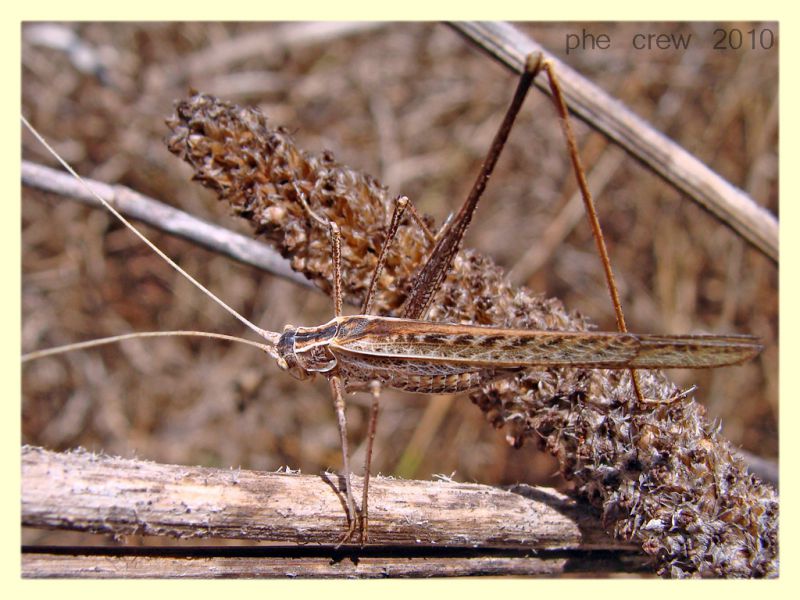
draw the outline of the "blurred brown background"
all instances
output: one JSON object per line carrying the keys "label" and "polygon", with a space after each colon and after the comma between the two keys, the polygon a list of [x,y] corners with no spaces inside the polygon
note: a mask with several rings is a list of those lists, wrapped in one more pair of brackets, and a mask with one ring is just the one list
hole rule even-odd
{"label": "blurred brown background", "polygon": [[[228,227],[249,233],[209,192],[189,181],[190,169],[166,151],[164,119],[191,87],[242,104],[259,106],[274,124],[286,125],[306,151],[332,150],[339,161],[372,174],[440,222],[464,199],[514,89],[516,78],[443,24],[368,24],[142,24],[29,24],[22,26],[23,113],[83,176],[126,186]],[[24,442],[61,450],[76,447],[170,463],[273,470],[285,465],[311,473],[340,466],[340,449],[326,382],[297,383],[253,349],[209,341],[143,340],[37,361],[23,368],[22,430]],[[731,332],[761,335],[766,349],[756,361],[740,367],[701,373],[674,372],[676,382],[700,385],[697,396],[730,441],[762,457],[777,458],[778,268],[722,225],[583,124],[576,123],[631,331],[660,333]],[[613,95],[774,213],[778,211],[778,25],[746,23],[520,24],[554,54]],[[23,188],[23,351],[138,330],[196,329],[244,335],[243,327],[189,286],[108,215],[60,198]],[[615,326],[598,259],[581,209],[568,202],[575,189],[552,104],[538,91],[529,97],[466,240],[507,268],[515,281],[560,299],[610,331]],[[414,479],[454,473],[455,480],[497,484],[524,482],[563,487],[550,460],[531,446],[513,451],[465,397],[435,398],[386,392],[383,399],[373,470]],[[279,332],[284,324],[315,325],[332,316],[329,298],[144,228],[147,234],[180,264],[257,324]],[[636,33],[692,34],[688,50],[634,50],[629,43]],[[368,396],[350,396],[348,417],[357,470],[362,459]],[[565,35],[582,31],[610,36],[611,49],[564,52]],[[744,33],[743,49],[713,50],[718,28]],[[30,135],[23,134],[23,157],[47,164],[54,163]],[[776,45],[770,50],[749,48],[749,30],[772,30]],[[28,541],[40,540],[41,532],[29,532]]]}

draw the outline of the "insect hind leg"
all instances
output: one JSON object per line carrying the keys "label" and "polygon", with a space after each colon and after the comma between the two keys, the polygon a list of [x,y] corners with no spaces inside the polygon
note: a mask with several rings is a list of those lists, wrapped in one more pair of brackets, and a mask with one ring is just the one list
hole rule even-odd
{"label": "insect hind leg", "polygon": [[[571,126],[568,110],[552,61],[544,59],[540,64],[547,76],[553,102],[559,117],[568,151],[576,179],[584,204],[585,210],[600,259],[603,266],[605,277],[615,314],[619,331],[623,333],[627,332],[627,328],[605,241],[599,221],[594,201],[588,186],[585,171],[581,162],[574,133]],[[639,404],[645,404],[646,400],[642,391],[635,369],[630,369],[632,383],[635,395]]]}

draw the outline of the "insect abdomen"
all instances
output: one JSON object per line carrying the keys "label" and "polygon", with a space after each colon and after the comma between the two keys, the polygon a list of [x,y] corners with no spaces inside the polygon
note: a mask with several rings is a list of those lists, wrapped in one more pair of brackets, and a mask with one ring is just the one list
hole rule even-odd
{"label": "insect abdomen", "polygon": [[336,352],[339,373],[343,375],[348,391],[368,390],[370,382],[377,381],[384,387],[415,393],[426,393],[431,394],[463,392],[474,389],[497,376],[497,370],[452,366],[421,361],[411,361],[400,364],[380,357],[342,352]]}

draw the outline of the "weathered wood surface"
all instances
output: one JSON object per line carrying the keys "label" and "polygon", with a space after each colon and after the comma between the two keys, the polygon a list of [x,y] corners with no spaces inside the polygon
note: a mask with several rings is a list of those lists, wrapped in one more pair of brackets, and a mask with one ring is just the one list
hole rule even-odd
{"label": "weathered wood surface", "polygon": [[606,577],[620,573],[637,576],[650,574],[641,555],[633,552],[544,553],[539,556],[532,553],[526,556],[492,555],[485,551],[475,551],[472,556],[442,552],[426,554],[380,553],[337,553],[329,549],[323,554],[299,553],[293,549],[279,548],[260,551],[238,551],[227,548],[207,548],[179,553],[169,548],[148,549],[148,553],[135,548],[123,553],[113,553],[104,548],[90,548],[83,551],[44,548],[22,554],[23,576],[27,578],[245,578],[408,578],[486,576],[565,577]]}
{"label": "weathered wood surface", "polygon": [[645,559],[632,547],[609,538],[587,508],[553,489],[518,486],[510,490],[444,481],[427,482],[375,478],[370,495],[370,544],[363,549],[354,546],[333,550],[345,527],[344,508],[337,477],[177,466],[97,455],[84,451],[57,453],[33,447],[22,448],[22,526],[83,531],[116,535],[149,535],[182,538],[223,538],[299,545],[244,547],[78,548],[24,547],[21,569],[24,577],[387,577],[520,574],[549,576],[567,573],[635,572],[644,569]]}

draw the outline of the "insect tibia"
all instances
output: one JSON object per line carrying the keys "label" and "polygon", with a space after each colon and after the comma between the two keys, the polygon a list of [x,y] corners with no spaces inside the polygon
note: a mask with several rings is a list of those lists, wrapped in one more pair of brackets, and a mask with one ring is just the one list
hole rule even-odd
{"label": "insect tibia", "polygon": [[679,368],[708,368],[732,365],[746,361],[757,355],[763,348],[758,338],[752,336],[740,335],[719,336],[715,335],[636,335],[640,342],[639,352],[631,361],[630,367],[652,369]]}

